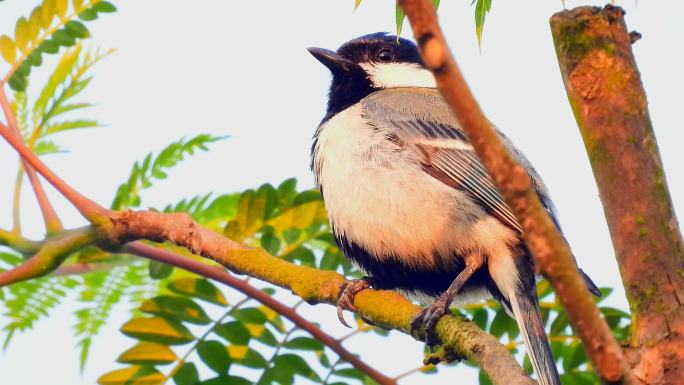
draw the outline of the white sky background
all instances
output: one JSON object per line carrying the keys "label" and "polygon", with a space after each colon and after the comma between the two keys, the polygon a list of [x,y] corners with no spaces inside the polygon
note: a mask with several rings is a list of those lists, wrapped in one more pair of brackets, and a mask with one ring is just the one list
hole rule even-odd
{"label": "white sky background", "polygon": [[[108,124],[108,128],[62,135],[57,141],[72,152],[45,158],[50,167],[85,195],[108,206],[118,185],[127,178],[133,162],[179,138],[205,132],[233,138],[211,146],[212,152],[196,156],[171,172],[171,177],[143,195],[145,205],[157,207],[202,193],[236,191],[296,176],[302,186],[310,186],[309,153],[311,135],[324,113],[329,74],[304,48],[314,45],[334,49],[347,40],[366,33],[394,30],[393,2],[365,1],[354,14],[352,1],[209,1],[150,0],[115,2],[120,11],[87,24],[99,46],[119,51],[96,67],[94,81],[81,99],[98,103],[87,115]],[[563,88],[548,25],[548,18],[563,7],[559,1],[495,1],[487,19],[481,55],[475,39],[473,9],[467,0],[443,0],[439,14],[451,48],[486,114],[523,149],[545,180],[559,210],[561,222],[581,266],[599,286],[619,287],[621,283],[590,167]],[[683,2],[661,0],[619,3],[626,8],[628,26],[643,33],[643,39],[634,46],[672,194],[679,216],[684,216],[684,157],[680,118],[684,60],[679,48],[684,35]],[[19,385],[58,385],[93,384],[97,376],[115,367],[114,358],[133,342],[117,331],[128,315],[126,306],[119,307],[112,321],[95,341],[85,373],[79,374],[77,353],[71,327],[75,303],[69,303],[26,334],[16,335],[8,351],[0,353],[0,372],[8,383]],[[346,345],[391,376],[420,364],[422,346],[408,337],[394,333],[387,339],[363,337],[350,340]],[[11,194],[16,168],[16,157],[6,144],[0,144],[0,228],[11,227]],[[12,32],[18,15],[28,15],[35,1],[7,0],[0,4],[0,32]],[[29,188],[25,188],[23,218],[27,236],[39,237],[43,227]],[[306,314],[337,336],[347,332],[338,324],[332,306],[307,307]],[[78,214],[51,190],[50,195],[68,228],[85,224]],[[476,381],[472,372],[456,369],[448,377],[468,383]],[[606,303],[627,308],[621,288]],[[430,379],[414,375],[401,383],[418,384]],[[568,8],[588,3],[568,0]],[[408,22],[403,36],[411,36]]]}

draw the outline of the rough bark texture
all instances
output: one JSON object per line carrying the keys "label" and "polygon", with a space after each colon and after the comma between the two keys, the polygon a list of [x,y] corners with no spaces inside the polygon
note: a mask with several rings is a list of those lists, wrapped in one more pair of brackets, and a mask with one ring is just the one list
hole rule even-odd
{"label": "rough bark texture", "polygon": [[510,155],[489,122],[483,114],[468,87],[447,45],[438,24],[434,8],[431,0],[399,0],[409,19],[425,63],[434,74],[438,87],[467,134],[475,150],[523,228],[524,241],[532,252],[536,264],[544,276],[549,279],[582,341],[598,375],[606,383],[635,383],[621,349],[589,294],[585,284],[579,273],[569,248],[541,204],[524,169]]}
{"label": "rough bark texture", "polygon": [[582,7],[554,15],[550,22],[560,66],[568,97],[580,129],[598,186],[634,322],[628,355],[635,377],[647,384],[684,384],[684,246],[669,194],[658,149],[648,113],[646,97],[631,48],[632,41],[624,20],[624,13],[620,8],[608,6],[602,9],[595,7]]}

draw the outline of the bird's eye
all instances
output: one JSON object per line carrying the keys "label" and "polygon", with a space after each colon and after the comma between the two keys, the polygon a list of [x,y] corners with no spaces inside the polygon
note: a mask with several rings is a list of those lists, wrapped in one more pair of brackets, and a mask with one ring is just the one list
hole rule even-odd
{"label": "bird's eye", "polygon": [[378,61],[385,62],[390,62],[393,58],[392,52],[390,50],[386,49],[382,49],[377,53],[376,57]]}

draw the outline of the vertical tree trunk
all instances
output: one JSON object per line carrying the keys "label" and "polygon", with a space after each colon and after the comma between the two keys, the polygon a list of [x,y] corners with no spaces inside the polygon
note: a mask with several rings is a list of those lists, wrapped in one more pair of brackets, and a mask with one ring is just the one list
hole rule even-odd
{"label": "vertical tree trunk", "polygon": [[624,21],[624,13],[620,8],[608,6],[602,9],[595,7],[583,7],[555,14],[550,21],[557,54],[568,97],[580,129],[599,189],[621,273],[633,316],[633,328],[627,352],[636,377],[647,384],[684,384],[684,247],[682,238],[672,206],[656,141],[650,121],[645,94],[631,48],[631,38]]}

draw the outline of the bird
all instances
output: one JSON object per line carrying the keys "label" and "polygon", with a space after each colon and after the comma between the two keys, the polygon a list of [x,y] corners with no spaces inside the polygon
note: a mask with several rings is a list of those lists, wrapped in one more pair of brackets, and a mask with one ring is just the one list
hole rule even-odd
{"label": "bird", "polygon": [[[320,190],[336,242],[343,254],[360,268],[365,277],[351,281],[341,289],[337,304],[338,318],[344,325],[343,310],[354,310],[353,299],[358,292],[368,288],[398,290],[428,304],[411,322],[411,334],[417,335],[422,328],[428,347],[437,344],[435,324],[452,306],[494,297],[517,322],[534,369],[541,385],[559,385],[560,381],[540,313],[536,289],[537,277],[531,253],[524,243],[522,228],[475,152],[466,134],[436,87],[435,78],[425,65],[414,42],[383,32],[362,36],[346,42],[335,51],[313,47],[307,49],[332,74],[325,115],[315,131],[311,151],[311,163],[316,185]],[[542,180],[524,154],[497,128],[500,138],[512,155],[526,171],[542,204],[560,231],[556,209]],[[599,297],[601,292],[591,279],[579,268],[589,291]]]}

